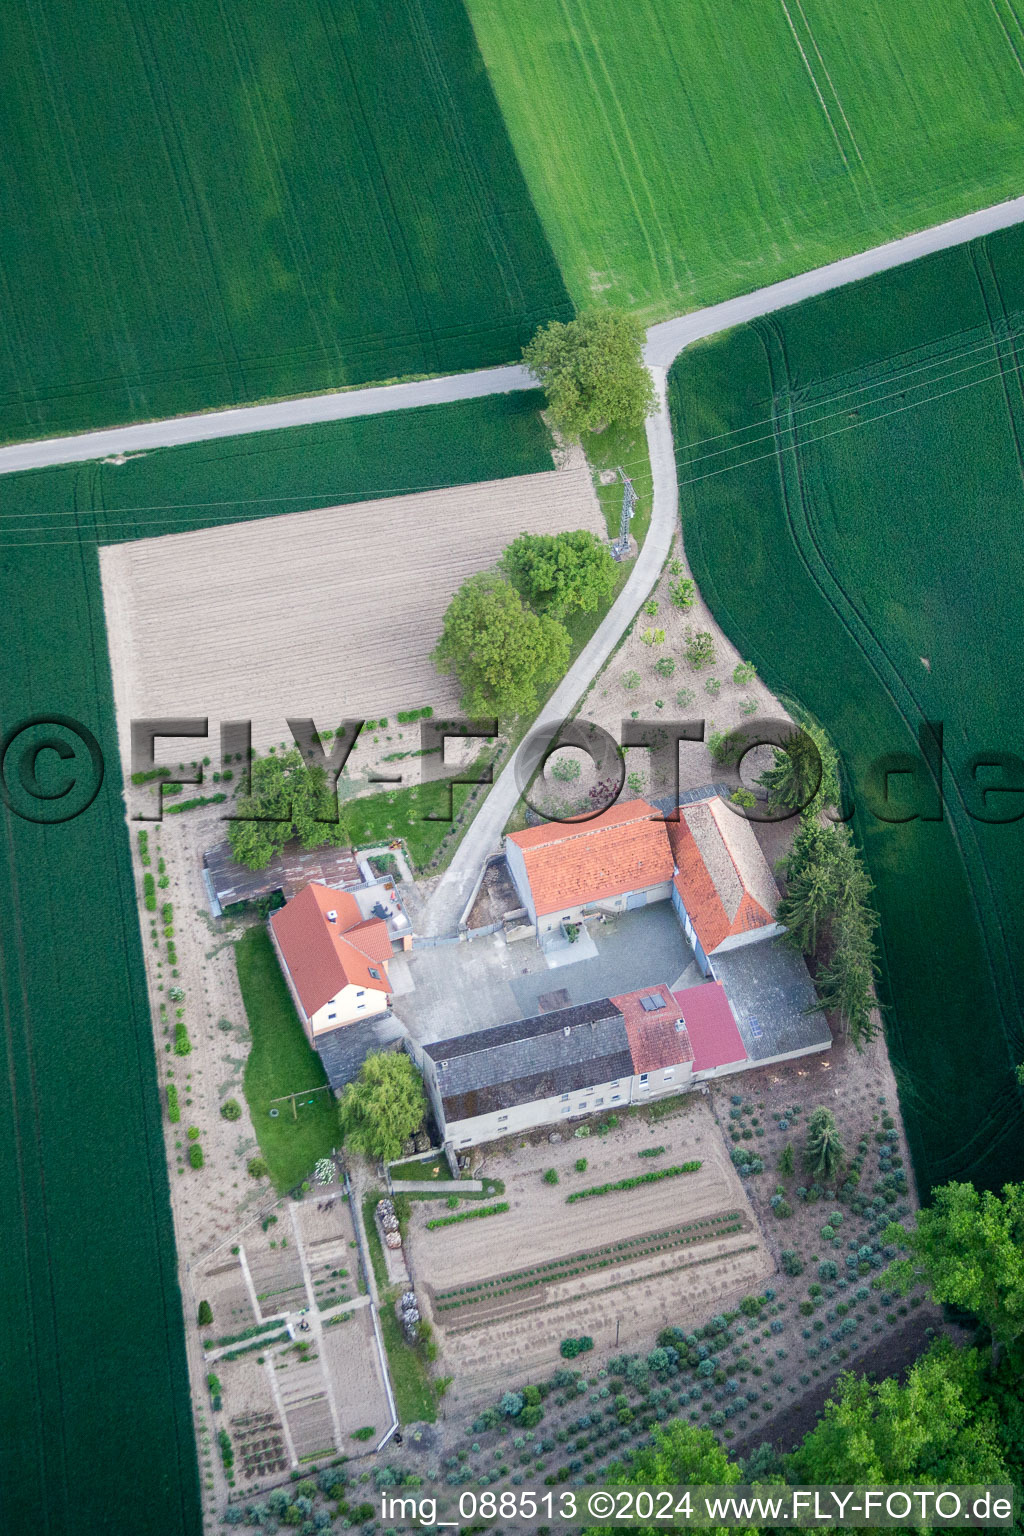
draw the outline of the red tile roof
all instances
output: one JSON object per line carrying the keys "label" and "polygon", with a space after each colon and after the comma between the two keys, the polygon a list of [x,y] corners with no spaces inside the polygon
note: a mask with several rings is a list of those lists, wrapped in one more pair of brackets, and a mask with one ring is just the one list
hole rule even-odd
{"label": "red tile roof", "polygon": [[681,806],[678,820],[665,823],[678,871],[674,882],[706,955],[712,953],[726,938],[772,923],[779,890],[748,822],[728,809],[717,797]]}
{"label": "red tile roof", "polygon": [[[635,1072],[645,1073],[685,1063],[693,1059],[693,1050],[685,1028],[676,1028],[684,1017],[668,986],[646,988],[609,999],[622,1012]],[[641,1000],[646,997],[660,997],[663,1006],[655,1010],[644,1010]]]}
{"label": "red tile roof", "polygon": [[547,823],[509,835],[507,840],[517,845],[522,852],[535,907],[539,916],[655,886],[672,878],[674,865],[664,822],[655,807],[640,799],[618,804],[587,822]]}
{"label": "red tile roof", "polygon": [[[305,1012],[310,1018],[344,987],[350,984],[384,993],[390,991],[386,963],[393,953],[385,922],[380,918],[363,919],[354,895],[312,882],[270,918],[274,933]],[[379,973],[377,977],[370,975],[370,965]]]}
{"label": "red tile roof", "polygon": [[718,981],[707,983],[673,993],[674,1000],[680,1008],[693,1049],[693,1069],[695,1073],[745,1061],[747,1054],[724,989]]}

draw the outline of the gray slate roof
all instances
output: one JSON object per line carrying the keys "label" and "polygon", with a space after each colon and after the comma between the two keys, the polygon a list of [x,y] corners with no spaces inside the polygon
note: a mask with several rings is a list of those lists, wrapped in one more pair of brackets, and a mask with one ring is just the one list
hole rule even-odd
{"label": "gray slate roof", "polygon": [[755,1063],[794,1052],[830,1046],[832,1037],[824,1014],[811,1011],[818,999],[803,956],[779,940],[765,940],[714,953],[712,960],[713,972],[724,988],[749,1057]]}
{"label": "gray slate roof", "polygon": [[424,1050],[436,1063],[436,1076],[447,1122],[451,1123],[541,1099],[555,1097],[633,1075],[633,1064],[623,1017],[608,998],[427,1045]]}

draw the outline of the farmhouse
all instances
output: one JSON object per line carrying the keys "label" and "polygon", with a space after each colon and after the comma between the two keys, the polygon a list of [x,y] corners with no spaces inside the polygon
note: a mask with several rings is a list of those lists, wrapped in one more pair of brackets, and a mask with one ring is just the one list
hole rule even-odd
{"label": "farmhouse", "polygon": [[549,822],[506,836],[505,844],[506,861],[515,886],[541,940],[566,924],[579,922],[586,912],[613,912],[641,907],[670,897],[675,866],[665,827],[656,808],[642,799],[617,804],[589,821],[573,823]]}
{"label": "farmhouse", "polygon": [[693,1052],[680,1003],[666,985],[570,1007],[423,1046],[417,1052],[425,1084],[443,1139],[460,1148],[604,1108],[622,1106],[686,1089],[692,1081]]}
{"label": "farmhouse", "polygon": [[676,819],[665,817],[642,798],[618,804],[584,823],[547,823],[506,836],[505,851],[510,874],[542,945],[557,930],[599,914],[635,909],[670,897],[704,976],[715,977],[710,958],[738,946],[777,935],[781,930],[774,918],[779,891],[748,820],[731,811],[717,794],[679,806]]}
{"label": "farmhouse", "polygon": [[353,893],[312,882],[270,918],[271,937],[299,1015],[312,1044],[318,1037],[353,1022],[387,1013],[391,1001],[387,963],[393,952],[386,921],[373,915],[365,918]]}

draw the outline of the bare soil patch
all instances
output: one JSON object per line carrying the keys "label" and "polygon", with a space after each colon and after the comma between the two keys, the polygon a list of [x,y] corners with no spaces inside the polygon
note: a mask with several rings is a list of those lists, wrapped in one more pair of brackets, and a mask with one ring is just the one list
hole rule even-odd
{"label": "bare soil patch", "polygon": [[126,759],[130,719],[178,715],[252,720],[253,746],[262,751],[286,737],[285,716],[307,716],[332,729],[342,717],[379,718],[428,704],[441,712],[458,709],[453,679],[439,677],[430,658],[447,604],[465,577],[490,567],[519,531],[551,533],[583,527],[604,536],[604,526],[589,470],[578,451],[558,470],[103,547],[99,553],[122,753]]}

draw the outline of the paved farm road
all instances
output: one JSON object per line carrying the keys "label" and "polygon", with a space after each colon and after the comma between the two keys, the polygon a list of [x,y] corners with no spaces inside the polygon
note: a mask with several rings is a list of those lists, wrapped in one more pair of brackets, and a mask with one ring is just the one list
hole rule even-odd
{"label": "paved farm road", "polygon": [[[667,368],[688,343],[857,280],[1024,221],[1023,196],[953,220],[710,307],[650,327],[644,353],[655,380],[660,408],[646,425],[654,485],[653,511],[647,539],[620,597],[538,717],[537,726],[553,725],[568,715],[608,657],[653,584],[670,547],[677,517],[677,481],[665,390]],[[467,399],[531,386],[530,376],[523,367],[514,365],[421,381],[309,397],[265,405],[187,416],[0,448],[0,474],[247,433]],[[517,766],[522,773],[521,748],[503,769],[430,900],[423,927],[436,935],[454,930],[484,859],[499,846],[501,832],[518,799]]]}

